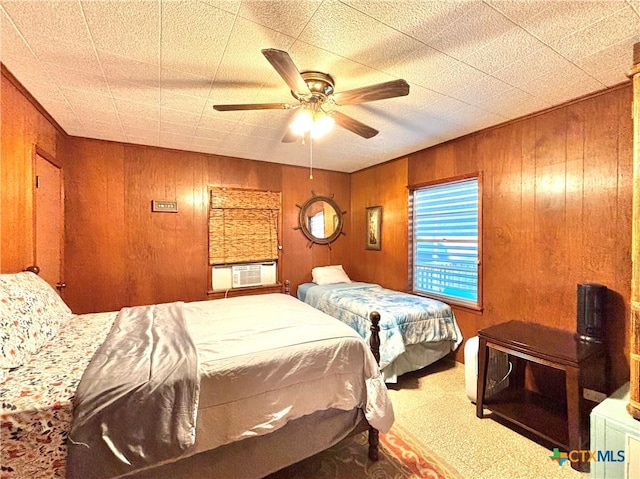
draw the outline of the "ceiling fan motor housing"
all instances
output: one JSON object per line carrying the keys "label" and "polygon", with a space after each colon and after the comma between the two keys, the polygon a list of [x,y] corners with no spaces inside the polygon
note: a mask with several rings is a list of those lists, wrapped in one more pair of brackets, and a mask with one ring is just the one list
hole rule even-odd
{"label": "ceiling fan motor housing", "polygon": [[305,71],[300,74],[306,83],[311,93],[311,99],[307,95],[291,90],[292,96],[300,101],[316,101],[322,104],[334,91],[335,82],[331,75],[325,73],[314,71]]}

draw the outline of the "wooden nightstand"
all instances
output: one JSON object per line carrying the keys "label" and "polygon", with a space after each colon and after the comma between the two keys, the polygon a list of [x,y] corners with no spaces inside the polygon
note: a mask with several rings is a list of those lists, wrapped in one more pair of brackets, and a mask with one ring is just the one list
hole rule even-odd
{"label": "wooden nightstand", "polygon": [[[604,344],[579,340],[573,333],[533,323],[518,321],[511,321],[479,330],[477,401],[477,417],[482,418],[486,407],[496,415],[533,433],[557,446],[567,452],[589,449],[589,415],[596,403],[585,398],[585,388],[602,393],[607,391],[606,376],[606,349]],[[507,353],[514,364],[514,374],[510,375],[509,387],[490,397],[485,397],[487,372],[488,349],[495,349]],[[551,369],[564,371],[565,386],[563,391],[546,391],[552,395],[545,395],[525,389],[524,370],[527,362],[536,363]],[[571,461],[571,467],[581,471],[589,471],[588,461]]]}

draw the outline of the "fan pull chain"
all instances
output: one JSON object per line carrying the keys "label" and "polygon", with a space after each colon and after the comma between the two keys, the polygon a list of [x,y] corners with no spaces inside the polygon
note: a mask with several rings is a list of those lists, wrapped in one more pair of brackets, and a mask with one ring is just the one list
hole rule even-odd
{"label": "fan pull chain", "polygon": [[313,178],[313,150],[312,145],[313,143],[311,135],[309,136],[310,156],[310,170],[309,179],[312,180]]}

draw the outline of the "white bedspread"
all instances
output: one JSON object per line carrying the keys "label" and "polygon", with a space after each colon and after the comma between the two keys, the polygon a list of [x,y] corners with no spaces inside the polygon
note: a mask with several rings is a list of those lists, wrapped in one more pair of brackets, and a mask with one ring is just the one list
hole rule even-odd
{"label": "white bedspread", "polygon": [[196,439],[196,450],[209,449],[247,437],[265,434],[282,427],[289,421],[317,411],[332,408],[348,410],[361,406],[370,424],[382,432],[388,432],[394,419],[392,406],[378,367],[368,346],[354,330],[335,319],[290,296],[282,294],[268,294],[185,304],[184,315],[198,353],[202,377]]}

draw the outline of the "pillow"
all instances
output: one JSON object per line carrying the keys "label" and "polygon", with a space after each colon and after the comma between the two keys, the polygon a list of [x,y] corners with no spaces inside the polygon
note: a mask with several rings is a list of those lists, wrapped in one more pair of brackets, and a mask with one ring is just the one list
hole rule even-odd
{"label": "pillow", "polygon": [[317,267],[312,269],[312,274],[313,282],[319,285],[322,285],[338,283],[351,283],[351,280],[343,269],[342,265],[330,265],[332,266]]}
{"label": "pillow", "polygon": [[52,287],[41,278],[30,272],[23,272],[14,274],[0,274],[0,368],[13,368],[22,365],[28,356],[38,351],[46,342],[57,334],[61,324],[65,322],[72,316],[72,312]]}

